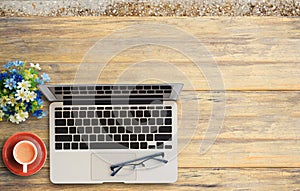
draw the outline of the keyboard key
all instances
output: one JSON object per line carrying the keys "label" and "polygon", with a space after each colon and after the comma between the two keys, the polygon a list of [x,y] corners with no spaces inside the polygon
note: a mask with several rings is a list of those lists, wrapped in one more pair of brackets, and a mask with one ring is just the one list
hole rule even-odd
{"label": "keyboard key", "polygon": [[112,134],[107,134],[105,137],[106,141],[112,141]]}
{"label": "keyboard key", "polygon": [[100,127],[94,127],[94,131],[93,132],[97,134],[100,133]]}
{"label": "keyboard key", "polygon": [[159,117],[159,111],[157,110],[153,110],[152,112],[152,116],[155,117]]}
{"label": "keyboard key", "polygon": [[136,117],[143,117],[143,111],[136,111]]}
{"label": "keyboard key", "polygon": [[55,122],[55,126],[66,126],[66,120],[64,119],[56,119]]}
{"label": "keyboard key", "polygon": [[98,119],[92,119],[92,124],[93,126],[98,125]]}
{"label": "keyboard key", "polygon": [[67,125],[70,126],[74,126],[74,122],[75,124],[74,119],[68,119],[67,121]]}
{"label": "keyboard key", "polygon": [[90,143],[90,148],[93,149],[128,149],[129,147],[129,143],[123,142],[116,143],[110,142],[112,143]]}
{"label": "keyboard key", "polygon": [[70,112],[68,111],[64,111],[63,114],[63,118],[70,118]]}
{"label": "keyboard key", "polygon": [[87,117],[90,118],[94,118],[94,111],[88,111],[87,113]]}
{"label": "keyboard key", "polygon": [[172,117],[172,110],[167,110],[166,117]]}
{"label": "keyboard key", "polygon": [[139,143],[137,142],[130,142],[130,148],[133,149],[139,149]]}
{"label": "keyboard key", "polygon": [[149,126],[142,126],[142,133],[149,133]]}
{"label": "keyboard key", "polygon": [[138,140],[141,141],[145,141],[145,134],[139,134],[138,136]]}
{"label": "keyboard key", "polygon": [[141,126],[134,126],[134,133],[141,133]]}
{"label": "keyboard key", "polygon": [[140,144],[140,148],[143,149],[147,149],[147,142],[141,142]]}
{"label": "keyboard key", "polygon": [[81,135],[81,141],[84,142],[88,142],[88,135]]}
{"label": "keyboard key", "polygon": [[117,132],[117,128],[115,127],[110,127],[110,133],[116,133]]}
{"label": "keyboard key", "polygon": [[114,141],[121,141],[121,136],[119,134],[115,134],[114,137]]}
{"label": "keyboard key", "polygon": [[119,125],[117,126],[123,125],[123,119],[115,119],[116,123],[116,125]]}
{"label": "keyboard key", "polygon": [[110,113],[112,112],[109,111],[104,111],[104,117],[106,118],[110,117]]}
{"label": "keyboard key", "polygon": [[84,111],[80,111],[79,114],[80,119],[81,118],[85,118],[86,116],[86,112]]}
{"label": "keyboard key", "polygon": [[137,141],[137,135],[135,134],[131,134],[130,137],[130,141]]}
{"label": "keyboard key", "polygon": [[118,133],[125,133],[125,128],[123,127],[118,127]]}
{"label": "keyboard key", "polygon": [[165,145],[165,149],[172,149],[172,145]]}
{"label": "keyboard key", "polygon": [[83,119],[83,125],[86,126],[90,125],[90,119]]}
{"label": "keyboard key", "polygon": [[129,141],[129,135],[127,134],[123,134],[122,137],[122,141]]}
{"label": "keyboard key", "polygon": [[155,141],[171,141],[172,140],[171,137],[172,139],[172,134],[155,134]]}
{"label": "keyboard key", "polygon": [[96,135],[90,135],[89,137],[91,142],[94,141],[96,141]]}
{"label": "keyboard key", "polygon": [[100,119],[100,124],[102,125],[106,125],[107,124],[107,120],[105,119]]}
{"label": "keyboard key", "polygon": [[102,111],[96,111],[96,117],[101,118],[102,116]]}
{"label": "keyboard key", "polygon": [[79,116],[78,112],[76,111],[72,111],[71,113],[71,117],[74,118],[78,118]]}
{"label": "keyboard key", "polygon": [[104,135],[100,134],[102,135],[98,135],[98,141],[104,141]]}
{"label": "keyboard key", "polygon": [[172,119],[170,118],[166,118],[165,121],[165,125],[172,125]]}
{"label": "keyboard key", "polygon": [[115,119],[108,119],[108,125],[115,125],[114,120]]}
{"label": "keyboard key", "polygon": [[74,134],[76,133],[76,127],[69,127],[69,133]]}
{"label": "keyboard key", "polygon": [[91,134],[92,132],[92,127],[85,127],[85,133],[87,134]]}
{"label": "keyboard key", "polygon": [[75,122],[76,127],[77,126],[81,126],[82,124],[82,119],[76,119]]}
{"label": "keyboard key", "polygon": [[151,149],[155,149],[155,145],[149,145],[148,148]]}
{"label": "keyboard key", "polygon": [[55,118],[62,118],[62,112],[60,112],[56,111],[55,114]]}
{"label": "keyboard key", "polygon": [[64,145],[64,150],[69,150],[70,148],[70,143],[66,143],[62,144]]}
{"label": "keyboard key", "polygon": [[151,115],[150,111],[146,110],[144,112],[144,117],[151,117]]}
{"label": "keyboard key", "polygon": [[147,124],[147,120],[148,122],[147,118],[141,118],[140,120],[140,124]]}
{"label": "keyboard key", "polygon": [[132,120],[132,125],[139,125],[139,119],[137,118],[133,119]]}
{"label": "keyboard key", "polygon": [[156,124],[155,119],[156,118],[150,118],[148,121],[148,125],[155,125]]}
{"label": "keyboard key", "polygon": [[157,145],[157,149],[163,149],[164,147],[164,143],[162,142],[157,142],[156,145]]}
{"label": "keyboard key", "polygon": [[72,135],[55,135],[55,141],[61,142],[65,142],[70,141],[68,142],[72,141]]}
{"label": "keyboard key", "polygon": [[131,119],[124,119],[124,125],[131,125]]}
{"label": "keyboard key", "polygon": [[102,131],[100,132],[105,133],[109,133],[108,127],[102,127]]}
{"label": "keyboard key", "polygon": [[58,150],[62,150],[62,143],[55,143],[55,149]]}
{"label": "keyboard key", "polygon": [[120,111],[120,117],[127,117],[127,115],[126,111]]}
{"label": "keyboard key", "polygon": [[68,128],[66,127],[56,127],[55,129],[55,133],[58,134],[67,134],[68,132]]}
{"label": "keyboard key", "polygon": [[80,140],[80,135],[73,135],[73,141],[79,142]]}
{"label": "keyboard key", "polygon": [[157,127],[155,126],[151,126],[150,131],[150,133],[157,133]]}
{"label": "keyboard key", "polygon": [[77,150],[78,148],[78,143],[73,143],[72,142],[71,147],[73,150]]}
{"label": "keyboard key", "polygon": [[172,131],[172,126],[160,126],[159,128],[159,132],[162,133],[171,133]]}
{"label": "keyboard key", "polygon": [[[119,111],[112,111],[112,117],[114,118],[118,118],[119,116]],[[115,109],[115,108],[114,107],[114,109]]]}
{"label": "keyboard key", "polygon": [[133,127],[132,126],[128,126],[127,128],[126,126],[126,133],[132,133],[133,131]]}
{"label": "keyboard key", "polygon": [[80,143],[80,149],[86,150],[87,148],[88,150],[88,144],[84,143]]}
{"label": "keyboard key", "polygon": [[84,132],[84,127],[77,127],[77,133],[79,134],[83,134]]}
{"label": "keyboard key", "polygon": [[160,118],[155,119],[157,120],[156,124],[159,125],[163,125],[163,120],[164,119]]}
{"label": "keyboard key", "polygon": [[132,110],[128,112],[128,117],[136,117],[136,115],[135,111],[132,111]]}
{"label": "keyboard key", "polygon": [[146,137],[147,141],[153,141],[153,134],[147,134]]}

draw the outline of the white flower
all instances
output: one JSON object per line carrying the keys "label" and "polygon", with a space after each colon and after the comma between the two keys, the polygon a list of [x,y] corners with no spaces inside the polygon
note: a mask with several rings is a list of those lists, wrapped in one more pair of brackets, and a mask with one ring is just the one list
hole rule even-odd
{"label": "white flower", "polygon": [[15,95],[16,99],[18,100],[22,99],[23,101],[26,97],[26,94],[24,90],[22,88],[21,90],[17,90],[17,93]]}
{"label": "white flower", "polygon": [[12,95],[10,95],[9,98],[8,104],[11,104],[9,105],[14,106],[16,104],[16,100],[14,96]]}
{"label": "white flower", "polygon": [[8,96],[4,96],[0,98],[0,106],[3,107],[7,105],[9,103],[10,99],[9,100]]}
{"label": "white flower", "polygon": [[30,67],[37,69],[37,70],[41,70],[40,66],[37,62],[37,64],[30,63]]}
{"label": "white flower", "polygon": [[26,91],[25,94],[25,98],[26,102],[34,101],[34,100],[36,97],[36,93],[32,91]]}
{"label": "white flower", "polygon": [[21,111],[15,115],[17,116],[16,117],[19,122],[24,121],[28,118],[28,112],[25,112]]}
{"label": "white flower", "polygon": [[19,124],[20,121],[17,119],[16,115],[11,115],[9,118],[9,120],[13,123]]}
{"label": "white flower", "polygon": [[28,90],[31,86],[30,82],[28,81],[22,80],[22,82],[18,82],[18,84],[17,88],[23,90]]}
{"label": "white flower", "polygon": [[1,109],[0,111],[0,117],[1,119],[4,115],[4,113]]}

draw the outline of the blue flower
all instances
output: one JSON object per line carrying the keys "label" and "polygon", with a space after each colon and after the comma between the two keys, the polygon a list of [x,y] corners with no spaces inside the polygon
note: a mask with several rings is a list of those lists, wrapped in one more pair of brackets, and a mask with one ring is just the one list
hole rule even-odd
{"label": "blue flower", "polygon": [[31,102],[25,102],[24,104],[26,108],[26,111],[29,112],[31,111],[32,107],[32,106]]}
{"label": "blue flower", "polygon": [[44,101],[42,99],[38,99],[37,102],[38,105],[40,106],[44,104]]}
{"label": "blue flower", "polygon": [[44,73],[41,75],[43,81],[45,82],[49,82],[50,80],[50,78],[48,74]]}
{"label": "blue flower", "polygon": [[24,64],[24,62],[22,61],[17,60],[15,61],[6,63],[3,67],[7,69],[11,68],[13,66],[20,67],[18,66],[23,66]]}
{"label": "blue flower", "polygon": [[34,116],[40,119],[41,118],[45,117],[46,116],[46,112],[43,112],[43,110],[37,110],[33,113],[33,117]]}
{"label": "blue flower", "polygon": [[13,66],[13,62],[9,62],[4,65],[2,66],[7,69],[8,69]]}
{"label": "blue flower", "polygon": [[13,76],[13,79],[17,82],[15,83],[19,82],[22,82],[23,78],[22,75],[21,75],[17,73],[16,73],[14,74],[13,74],[12,78]]}
{"label": "blue flower", "polygon": [[38,100],[42,98],[42,94],[40,90],[36,90],[35,93],[36,93],[36,97],[35,100]]}
{"label": "blue flower", "polygon": [[23,66],[24,64],[24,62],[22,61],[17,60],[13,63],[15,64],[13,65],[18,67],[19,66]]}
{"label": "blue flower", "polygon": [[8,90],[13,90],[11,89],[16,88],[16,81],[12,78],[8,78],[10,79],[6,79],[5,83],[4,81],[5,87],[6,88],[10,89]]}
{"label": "blue flower", "polygon": [[41,85],[45,84],[44,83],[44,81],[42,79],[38,78],[34,81],[38,84]]}
{"label": "blue flower", "polygon": [[6,79],[8,76],[7,72],[3,72],[5,73],[0,73],[0,81]]}

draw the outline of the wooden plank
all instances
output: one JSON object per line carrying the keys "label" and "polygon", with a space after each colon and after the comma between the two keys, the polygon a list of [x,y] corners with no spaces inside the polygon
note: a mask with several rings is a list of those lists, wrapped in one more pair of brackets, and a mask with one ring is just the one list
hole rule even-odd
{"label": "wooden plank", "polygon": [[[0,42],[1,62],[16,59],[21,59],[36,62],[43,62],[42,64],[51,75],[53,83],[59,82],[68,83],[73,79],[78,65],[88,50],[94,43],[120,29],[136,24],[155,23],[171,25],[188,32],[200,40],[211,54],[218,65],[223,76],[223,81],[227,90],[299,90],[300,73],[298,51],[300,44],[300,34],[298,28],[299,18],[287,18],[269,17],[262,20],[254,17],[234,18],[143,18],[120,18],[116,19],[104,17],[100,19],[96,18],[45,18],[41,20],[37,18],[0,18]],[[100,82],[112,83],[117,80],[124,70],[135,63],[157,58],[163,62],[174,63],[184,75],[188,77],[192,85],[198,90],[208,90],[207,81],[204,76],[186,56],[173,49],[159,46],[146,45],[142,47],[137,47],[126,50],[112,59]],[[123,81],[136,82],[140,76],[151,76],[150,72],[154,67],[150,64],[138,67],[130,73],[140,75],[135,78],[125,77]],[[193,41],[183,41],[178,37],[165,38],[175,44],[183,44],[188,47],[193,45]],[[182,80],[182,75],[167,75],[171,81],[178,81]],[[203,54],[203,60],[198,60],[205,63],[208,56]],[[101,64],[100,60],[88,60],[84,61],[92,61]],[[169,34],[161,32],[164,38]],[[70,72],[66,76],[64,72]],[[115,37],[109,40],[113,41]]]}
{"label": "wooden plank", "polygon": [[[211,106],[214,101],[223,101],[211,99],[209,92],[204,92],[198,91],[195,97],[199,102],[199,114],[192,108],[186,108],[188,118],[181,119],[182,107],[194,98],[190,91],[184,91],[180,97],[179,105],[179,127],[178,131],[179,145],[179,166],[182,167],[300,167],[299,159],[300,149],[298,146],[300,142],[300,131],[298,127],[300,113],[299,104],[296,99],[300,92],[280,92],[276,91],[268,92],[226,92],[226,112],[223,126],[217,140],[207,153],[201,155],[199,151],[203,139],[207,140],[206,132],[210,118]],[[33,118],[17,126],[7,122],[1,122],[1,136],[0,140],[4,143],[7,138],[16,132],[21,131],[29,131],[35,133],[41,137],[48,147],[48,118],[39,120]],[[185,125],[191,120],[197,117],[198,114],[200,118],[197,126],[192,127]]]}
{"label": "wooden plank", "polygon": [[31,190],[77,190],[118,190],[118,191],[131,189],[134,190],[191,190],[203,190],[201,189],[210,190],[248,190],[252,189],[259,190],[294,190],[299,187],[298,179],[300,175],[300,169],[298,168],[293,169],[287,168],[243,168],[239,169],[233,168],[179,168],[178,181],[172,184],[147,184],[147,186],[139,184],[130,185],[119,183],[109,184],[111,183],[88,185],[54,185],[49,182],[49,168],[44,168],[36,174],[27,178],[12,175],[6,168],[0,168],[0,186],[1,190],[19,190],[20,187],[23,191]]}

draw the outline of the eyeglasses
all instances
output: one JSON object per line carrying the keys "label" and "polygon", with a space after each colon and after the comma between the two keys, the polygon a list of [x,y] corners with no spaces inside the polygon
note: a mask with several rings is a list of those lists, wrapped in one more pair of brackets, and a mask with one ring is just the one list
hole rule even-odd
{"label": "eyeglasses", "polygon": [[[164,159],[164,154],[163,152],[159,152],[151,155],[146,156],[132,160],[131,160],[117,164],[113,165],[110,166],[111,172],[112,170],[111,176],[115,176],[123,167],[129,166],[133,167],[133,170],[138,166],[146,167],[145,162],[150,160],[154,160],[163,163],[168,163],[168,161]],[[162,159],[158,158],[155,157],[162,157]]]}

